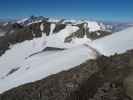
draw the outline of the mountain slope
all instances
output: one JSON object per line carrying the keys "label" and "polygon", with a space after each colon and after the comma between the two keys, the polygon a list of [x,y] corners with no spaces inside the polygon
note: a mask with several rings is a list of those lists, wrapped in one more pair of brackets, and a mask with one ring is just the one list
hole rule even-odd
{"label": "mountain slope", "polygon": [[[132,62],[133,60],[133,51],[128,51],[127,53],[119,55],[116,55],[109,57],[102,56],[95,60],[86,61],[86,62],[74,68],[67,71],[64,71],[57,74],[52,75],[44,79],[15,88],[0,95],[0,100],[46,100],[91,100],[89,99],[96,100],[131,100],[130,95],[131,97],[132,93],[131,91],[129,97],[126,93],[127,85],[124,85],[124,81],[131,72],[133,64]],[[127,80],[128,86],[132,86],[132,82]]]}
{"label": "mountain slope", "polygon": [[[102,37],[106,35],[113,34],[110,32],[105,31],[107,30],[102,30],[100,25],[97,22],[93,21],[81,21],[78,23],[69,21],[67,22],[60,20],[58,22],[53,20],[54,21],[50,21],[48,18],[42,17],[35,17],[31,16],[33,17],[23,19],[14,23],[12,22],[5,23],[5,25],[0,25],[0,29],[2,32],[1,36],[0,37],[0,55],[3,55],[6,51],[6,50],[10,49],[11,46],[16,44],[19,43],[23,42],[27,40],[32,40],[36,38],[42,37],[42,36],[46,35],[46,38],[44,39],[48,39],[49,45],[52,43],[52,46],[54,42],[54,46],[55,45],[59,44],[63,46],[65,44],[66,46],[66,43],[71,45],[74,44],[76,44],[77,40],[86,41],[84,42],[89,41]],[[3,33],[4,31],[4,35]],[[63,43],[64,41],[65,43]]]}
{"label": "mountain slope", "polygon": [[[12,51],[7,52],[5,56],[4,54],[0,60],[0,64],[1,68],[0,73],[1,78],[0,81],[0,92],[7,90],[22,84],[35,81],[43,78],[49,75],[54,74],[61,71],[71,68],[80,64],[84,62],[85,60],[95,58],[97,54],[97,53],[90,48],[84,45],[78,46],[67,50],[59,51],[49,51],[43,52],[39,54],[29,57],[28,54],[29,52],[29,56],[31,54],[33,49],[29,49],[29,45],[25,45],[21,47],[21,45],[18,45],[20,46],[12,49],[10,50]],[[23,49],[24,47],[24,51],[23,53],[17,52]],[[11,73],[12,70],[16,70],[15,71]],[[27,47],[27,53],[26,51],[25,47],[26,49]],[[8,83],[5,82],[9,81],[8,82]],[[17,67],[17,70],[14,69],[16,69]],[[26,74],[23,74],[24,73]]]}
{"label": "mountain slope", "polygon": [[128,28],[122,31],[114,33],[115,34],[110,35],[100,39],[98,39],[90,43],[91,46],[100,52],[100,53],[105,55],[108,56],[112,55],[116,53],[122,53],[128,50],[133,49],[133,37],[132,39],[133,35],[133,27],[129,28]]}
{"label": "mountain slope", "polygon": [[[94,22],[86,21],[87,22],[82,21],[77,23],[73,22],[69,23],[62,20],[56,21],[50,21],[46,19],[40,20],[40,18],[35,18],[33,17],[29,19],[22,20],[17,23],[10,24],[8,27],[12,29],[4,36],[0,37],[0,56],[0,70],[0,94],[8,90],[26,83],[33,82],[44,78],[52,74],[55,74],[62,71],[67,70],[74,67],[79,65],[90,59],[94,59],[98,57],[102,54],[109,56],[116,53],[122,53],[129,49],[133,49],[133,45],[132,44],[133,40],[132,38],[133,28],[129,28],[120,32],[114,33],[107,32],[101,29],[98,23]],[[70,41],[65,41],[67,39]],[[10,31],[13,30],[13,32]]]}

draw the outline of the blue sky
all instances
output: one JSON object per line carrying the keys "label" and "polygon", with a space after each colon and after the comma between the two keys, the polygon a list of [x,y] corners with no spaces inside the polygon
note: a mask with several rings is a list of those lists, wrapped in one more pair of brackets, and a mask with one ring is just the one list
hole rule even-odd
{"label": "blue sky", "polygon": [[80,18],[85,19],[100,20],[119,21],[133,21],[133,0],[0,0],[0,18],[20,18],[33,15],[39,16],[40,15],[50,17],[69,18]]}

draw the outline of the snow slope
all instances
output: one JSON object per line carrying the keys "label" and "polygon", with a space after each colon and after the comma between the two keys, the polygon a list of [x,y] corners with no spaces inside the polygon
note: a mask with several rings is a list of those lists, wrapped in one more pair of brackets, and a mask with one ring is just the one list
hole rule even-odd
{"label": "snow slope", "polygon": [[[81,43],[83,44],[77,42],[73,43],[64,43],[64,39],[69,35],[74,32],[78,30],[79,28],[75,26],[69,25],[67,25],[64,29],[55,34],[53,34],[47,37],[46,35],[42,35],[42,37],[36,38],[35,38],[32,40],[25,41],[11,46],[11,48],[4,53],[0,58],[0,93],[1,93],[7,90],[23,84],[39,80],[48,76],[49,75],[54,74],[61,71],[66,70],[73,67],[78,65],[84,62],[88,59],[90,59],[95,58],[97,53],[94,51],[93,50],[93,49],[86,45],[84,45],[85,42]],[[47,47],[66,48],[65,50],[61,51],[46,51],[42,52],[41,51],[45,49]],[[52,26],[51,24],[51,34],[55,27],[54,23]],[[43,29],[42,24],[40,28]],[[41,52],[42,53],[37,54],[39,52]],[[29,56],[31,55],[33,55],[33,56]],[[36,55],[35,55],[32,54],[36,54]]]}
{"label": "snow slope", "polygon": [[86,21],[88,25],[89,31],[92,32],[97,31],[101,29],[101,27],[97,22],[93,21]]}
{"label": "snow slope", "polygon": [[[51,35],[48,37],[47,38],[44,34],[43,36],[38,38],[34,38],[33,40],[25,41],[21,43],[16,44],[11,47],[11,49],[7,50],[5,54],[0,57],[0,69],[1,69],[0,73],[0,77],[4,75],[10,70],[15,67],[19,67],[18,65],[24,61],[27,56],[28,58],[28,56],[41,51],[45,48],[48,47],[54,47],[65,48],[69,47],[69,44],[65,44],[64,41],[65,37],[74,32],[78,29],[77,27],[67,26],[66,27],[66,28],[55,34]],[[54,28],[53,26],[50,27]],[[71,47],[71,44],[70,45]]]}
{"label": "snow slope", "polygon": [[122,53],[128,50],[133,49],[133,27],[129,28],[128,28],[122,31],[114,33],[115,34],[110,35],[100,39],[98,39],[88,44],[94,48],[102,54],[103,54],[107,56],[114,55],[112,54],[118,53]]}
{"label": "snow slope", "polygon": [[[68,25],[63,29],[57,33],[55,34],[51,34],[55,27],[55,24],[51,24],[50,36],[41,35],[43,36],[39,38],[34,38],[33,40],[25,41],[24,42],[13,45],[10,49],[5,52],[5,54],[0,57],[0,93],[1,93],[17,86],[27,83],[36,81],[46,77],[49,75],[54,74],[61,71],[69,69],[78,65],[84,62],[89,59],[95,59],[97,55],[97,51],[104,55],[109,56],[116,53],[121,53],[125,52],[125,51],[133,48],[133,28],[129,28],[120,32],[118,32],[106,37],[92,41],[91,41],[85,37],[81,39],[76,38],[72,40],[72,43],[64,43],[65,38],[75,32],[80,28],[77,27],[72,25]],[[42,52],[40,52],[47,47],[51,47],[64,48],[66,49],[62,51],[46,51]],[[92,23],[88,22],[88,23],[92,29],[91,31],[99,30],[100,27],[95,23]],[[43,23],[40,27],[42,31],[44,27]],[[32,54],[34,54],[39,52],[41,53],[34,55]]]}
{"label": "snow slope", "polygon": [[[55,34],[49,35],[51,36],[46,37],[47,45],[48,46],[53,47],[66,48],[72,47],[72,46],[76,44],[77,43],[74,44],[64,43],[65,38],[70,35],[74,32],[76,32],[79,28],[75,26],[69,25],[67,25],[64,29]],[[53,30],[54,26],[55,25],[51,25],[51,30]]]}
{"label": "snow slope", "polygon": [[45,40],[44,42],[43,37],[39,38],[37,38],[30,41],[27,41],[20,43],[17,44],[12,46],[11,49],[7,50],[5,54],[0,57],[0,77],[4,75],[10,70],[15,67],[19,67],[18,65],[23,62],[24,59],[28,56],[32,54],[40,51],[45,48]]}
{"label": "snow slope", "polygon": [[[7,77],[0,79],[0,93],[1,93],[7,90],[17,86],[21,85],[25,83],[32,82],[46,77],[49,75],[54,74],[61,71],[69,69],[82,63],[88,59],[92,59],[96,57],[96,53],[90,48],[84,45],[80,45],[78,46],[67,50],[55,52],[54,53],[44,52],[41,54],[33,56],[29,58],[25,59],[22,60],[17,58],[16,57],[17,62],[20,62],[19,60],[21,60],[21,62],[22,63],[18,63],[18,65],[17,66],[21,67],[15,72]],[[10,67],[6,67],[8,66],[6,65],[1,67],[0,73],[7,74],[8,70],[9,72]],[[13,64],[12,67],[15,67],[13,63],[11,62],[9,62],[9,64]],[[10,57],[14,55],[9,56],[8,56],[11,61],[11,59]],[[15,57],[19,56],[16,53]],[[7,62],[6,60],[5,62]]]}

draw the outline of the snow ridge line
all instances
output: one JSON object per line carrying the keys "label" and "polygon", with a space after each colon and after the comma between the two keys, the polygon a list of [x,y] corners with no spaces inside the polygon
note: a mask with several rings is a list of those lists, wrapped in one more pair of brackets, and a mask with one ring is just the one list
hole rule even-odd
{"label": "snow ridge line", "polygon": [[95,56],[98,57],[102,55],[98,50],[95,49],[97,48],[94,48],[88,44],[82,44],[86,47],[87,47],[93,51]]}

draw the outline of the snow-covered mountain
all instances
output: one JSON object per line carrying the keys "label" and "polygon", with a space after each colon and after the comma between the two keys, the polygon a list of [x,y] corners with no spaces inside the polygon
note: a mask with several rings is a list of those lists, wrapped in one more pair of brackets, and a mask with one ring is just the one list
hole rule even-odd
{"label": "snow-covered mountain", "polygon": [[133,44],[132,46],[133,40],[132,38],[133,34],[133,28],[128,28],[122,31],[114,33],[113,34],[105,28],[104,24],[94,21],[86,21],[64,20],[58,20],[50,19],[42,17],[33,17],[20,20],[14,23],[8,23],[1,26],[4,30],[8,30],[4,36],[3,34],[0,38],[0,93],[1,93],[17,86],[27,83],[36,81],[46,77],[49,75],[57,73],[61,71],[67,70],[83,63],[89,59],[94,59],[103,54],[106,56],[112,55],[112,54],[125,52],[126,50],[133,49]]}
{"label": "snow-covered mountain", "polygon": [[[36,33],[37,31],[40,32],[39,27],[37,24],[45,23],[45,24],[47,27],[47,32],[45,33],[48,33],[50,25],[51,24],[55,24],[56,28],[57,27],[54,32],[55,34],[56,30],[58,31],[64,28],[65,28],[65,26],[69,24],[73,26],[76,26],[80,28],[80,31],[83,31],[82,27],[83,29],[84,25],[82,24],[87,24],[87,27],[86,25],[84,26],[88,29],[85,31],[89,32],[88,31],[90,32],[88,38],[89,37],[90,37],[94,39],[105,35],[111,33],[117,32],[129,27],[132,27],[133,25],[132,23],[127,23],[111,22],[99,21],[83,20],[79,20],[69,19],[71,20],[65,19],[48,18],[41,16],[37,17],[33,16],[29,17],[27,17],[22,19],[16,20],[0,20],[0,37],[4,35],[9,34],[15,33],[15,32],[20,30],[20,28],[24,30],[32,31],[32,32]],[[93,31],[93,35],[91,34],[90,33],[92,33]],[[32,27],[34,29],[31,29]],[[36,26],[36,30],[35,28]],[[29,27],[30,29],[28,29]],[[95,31],[95,35],[94,33]],[[106,33],[107,32],[109,33]],[[81,34],[80,35],[81,37]]]}
{"label": "snow-covered mountain", "polygon": [[[34,23],[28,26],[32,28],[35,33],[29,32],[28,37],[27,35],[28,33],[22,33],[18,32],[17,34],[21,36],[16,37],[14,38],[19,40],[10,40],[10,38],[6,40],[8,44],[9,48],[4,52],[0,58],[0,64],[1,68],[0,75],[0,92],[2,92],[9,89],[20,85],[26,83],[38,80],[43,78],[51,74],[54,74],[63,70],[66,70],[82,63],[89,58],[92,59],[96,57],[98,52],[86,44],[85,43],[90,41],[91,40],[85,36],[87,35],[84,35],[80,38],[76,37],[70,42],[65,42],[65,38],[72,34],[80,29],[81,28],[76,25],[70,24],[56,24],[55,22],[47,23],[49,22]],[[3,84],[7,81],[11,81],[10,86],[8,85],[10,84]],[[15,24],[18,29],[19,25]],[[28,39],[29,34],[30,35],[30,39]],[[83,30],[84,28],[84,24],[82,24],[83,26]],[[26,73],[23,76],[22,73]],[[39,30],[36,32],[37,28]],[[82,31],[82,30],[80,32],[84,33]],[[3,39],[4,43],[7,43],[4,41]]]}
{"label": "snow-covered mountain", "polygon": [[102,28],[98,22],[92,21],[87,21],[67,20],[56,20],[50,19],[43,17],[33,17],[33,16],[31,17],[16,21],[15,23],[11,22],[4,23],[0,25],[1,34],[0,37],[0,55],[1,55],[14,44],[23,42],[26,40],[33,40],[34,38],[45,37],[44,35],[46,35],[47,41],[50,47],[50,43],[52,46],[53,44],[57,46],[58,45],[62,45],[61,49],[62,48],[65,48],[64,43],[65,45],[68,44],[81,44],[85,41],[90,41],[107,35],[112,34],[112,33],[103,29]]}

